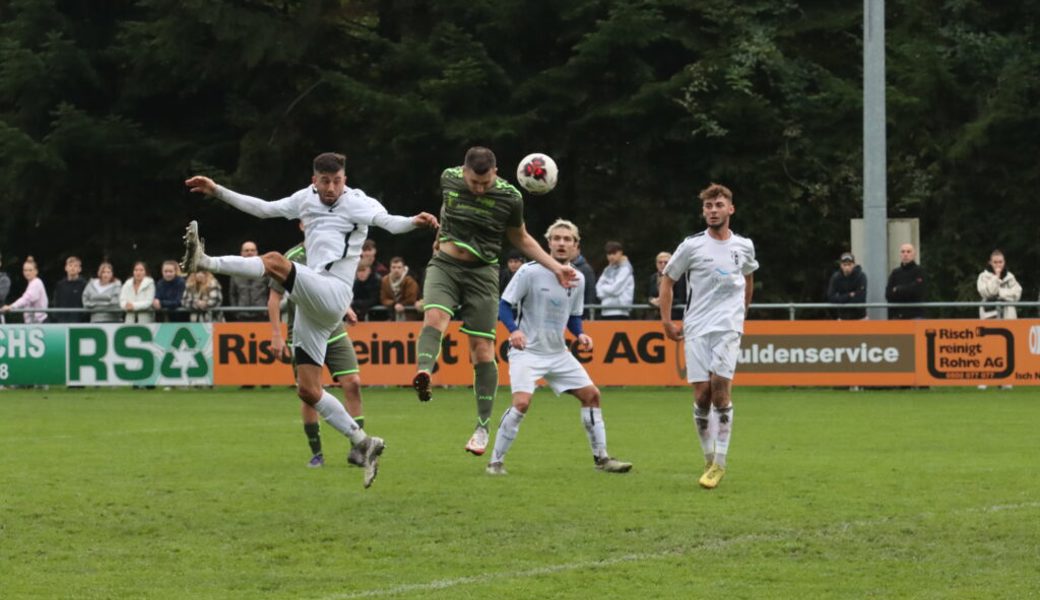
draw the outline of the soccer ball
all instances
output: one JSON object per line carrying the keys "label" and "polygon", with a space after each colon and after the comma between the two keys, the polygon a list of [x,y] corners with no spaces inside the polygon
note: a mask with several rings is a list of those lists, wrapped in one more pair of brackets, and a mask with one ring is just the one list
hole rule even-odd
{"label": "soccer ball", "polygon": [[522,159],[517,170],[517,180],[522,188],[533,194],[539,195],[548,193],[556,186],[558,174],[558,168],[554,160],[546,154],[540,153],[532,153]]}

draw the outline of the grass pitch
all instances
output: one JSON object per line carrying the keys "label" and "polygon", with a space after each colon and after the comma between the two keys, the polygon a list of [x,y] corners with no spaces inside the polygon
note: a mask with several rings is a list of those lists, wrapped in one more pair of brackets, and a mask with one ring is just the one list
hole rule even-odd
{"label": "grass pitch", "polygon": [[[499,479],[484,475],[485,460],[461,451],[473,425],[473,402],[468,390],[437,391],[433,402],[421,405],[407,389],[366,389],[367,426],[389,444],[373,488],[363,490],[360,470],[346,466],[347,441],[323,424],[327,467],[313,471],[292,390],[7,390],[0,392],[0,596],[7,598],[575,598],[1027,598],[1040,591],[1040,458],[1037,451],[1040,399],[1034,390],[915,390],[852,393],[841,390],[735,390],[734,433],[727,477],[714,492],[697,488],[702,462],[692,423],[688,390],[634,388],[604,391],[604,410],[611,453],[636,465],[627,476],[594,472],[576,399],[539,392],[506,463],[510,474]],[[495,423],[509,399],[502,389],[495,410]]]}

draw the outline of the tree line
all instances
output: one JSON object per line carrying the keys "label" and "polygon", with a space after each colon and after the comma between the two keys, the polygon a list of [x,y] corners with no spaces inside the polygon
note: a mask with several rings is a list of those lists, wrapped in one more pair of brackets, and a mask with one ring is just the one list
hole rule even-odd
{"label": "tree line", "polygon": [[[5,270],[32,253],[49,283],[60,277],[65,255],[81,255],[87,270],[107,256],[125,276],[136,259],[156,264],[180,254],[179,235],[186,221],[197,217],[214,253],[236,253],[242,240],[254,239],[263,250],[285,250],[300,234],[286,221],[260,221],[187,194],[181,181],[191,173],[204,173],[240,191],[275,200],[307,184],[311,157],[329,149],[348,155],[348,179],[400,215],[439,208],[438,176],[472,145],[487,145],[498,153],[501,174],[513,181],[516,162],[531,150],[548,152],[562,168],[556,191],[526,200],[527,226],[537,236],[556,217],[570,218],[582,228],[584,254],[596,266],[604,265],[603,242],[622,241],[641,282],[652,272],[654,255],[703,227],[696,192],[715,180],[735,192],[734,229],[755,240],[762,268],[756,277],[758,301],[822,301],[828,277],[849,241],[849,220],[862,216],[862,4],[783,0],[560,0],[541,4],[511,0],[109,0],[11,0],[0,5],[0,241]],[[1036,22],[1040,1],[992,4],[978,0],[889,0],[886,4],[889,217],[918,217],[932,300],[975,300],[974,280],[993,248],[1001,247],[1031,300],[1040,286],[1036,193],[1040,171],[1040,54]],[[429,236],[380,237],[380,257],[401,254],[416,268],[424,265],[431,249]]]}

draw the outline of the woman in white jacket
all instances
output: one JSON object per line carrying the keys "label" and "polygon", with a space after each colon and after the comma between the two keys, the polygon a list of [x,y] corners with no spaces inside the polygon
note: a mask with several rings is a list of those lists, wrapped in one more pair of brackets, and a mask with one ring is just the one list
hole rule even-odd
{"label": "woman in white jacket", "polygon": [[987,268],[979,274],[977,281],[977,289],[983,301],[996,303],[991,305],[981,306],[979,310],[981,319],[1017,319],[1017,312],[1015,306],[1007,306],[1001,303],[1020,301],[1022,293],[1022,287],[1017,281],[1014,275],[1007,271],[1005,257],[1000,249],[992,251]]}
{"label": "woman in white jacket", "polygon": [[155,295],[155,287],[153,279],[148,276],[146,264],[139,261],[134,264],[133,276],[124,283],[120,295],[120,304],[126,311],[125,323],[154,323],[154,315],[152,306]]}
{"label": "woman in white jacket", "polygon": [[[1022,289],[1014,275],[1007,271],[1005,258],[1001,250],[997,249],[992,252],[986,269],[979,274],[977,281],[977,288],[982,300],[987,302],[991,301],[995,304],[980,306],[979,312],[981,319],[1017,319],[1017,312],[1015,307],[1001,304],[1007,302],[1017,302],[1021,299]],[[1012,389],[1011,385],[1004,384],[1001,389]],[[979,385],[979,389],[986,389],[987,385]]]}

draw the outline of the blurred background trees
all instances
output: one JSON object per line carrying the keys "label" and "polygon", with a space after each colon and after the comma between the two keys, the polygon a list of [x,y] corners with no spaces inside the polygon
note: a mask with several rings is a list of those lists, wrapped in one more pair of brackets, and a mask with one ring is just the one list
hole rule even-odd
{"label": "blurred background trees", "polygon": [[[557,216],[572,219],[582,227],[584,255],[597,267],[605,263],[601,245],[610,238],[624,242],[640,283],[651,273],[654,255],[702,228],[696,192],[713,180],[730,186],[736,195],[735,229],[755,240],[763,267],[756,278],[758,301],[822,301],[827,278],[849,242],[849,219],[862,216],[861,4],[780,0],[564,0],[535,4],[513,0],[240,0],[213,3],[196,0],[12,0],[0,5],[0,239],[5,268],[33,253],[50,289],[69,253],[83,257],[86,275],[106,256],[124,278],[134,261],[180,257],[179,234],[187,220],[197,218],[213,252],[236,253],[242,240],[255,239],[263,250],[281,250],[298,242],[298,231],[285,221],[260,221],[186,193],[181,181],[192,173],[207,173],[237,190],[272,200],[306,185],[313,155],[331,149],[347,154],[349,185],[363,189],[400,215],[439,209],[438,176],[443,168],[459,164],[466,148],[480,143],[497,151],[501,174],[512,181],[517,160],[531,151],[548,152],[561,166],[561,184],[550,196],[526,198],[527,227],[538,237]],[[1031,300],[1040,286],[1040,248],[1034,199],[1040,181],[1040,51],[1036,22],[1040,0],[997,5],[973,0],[889,0],[887,19],[889,217],[920,217],[924,264],[931,274],[932,299],[975,299],[974,279],[994,247],[1002,247]],[[375,231],[383,261],[398,253],[419,268],[429,257],[429,235],[391,237]]]}

